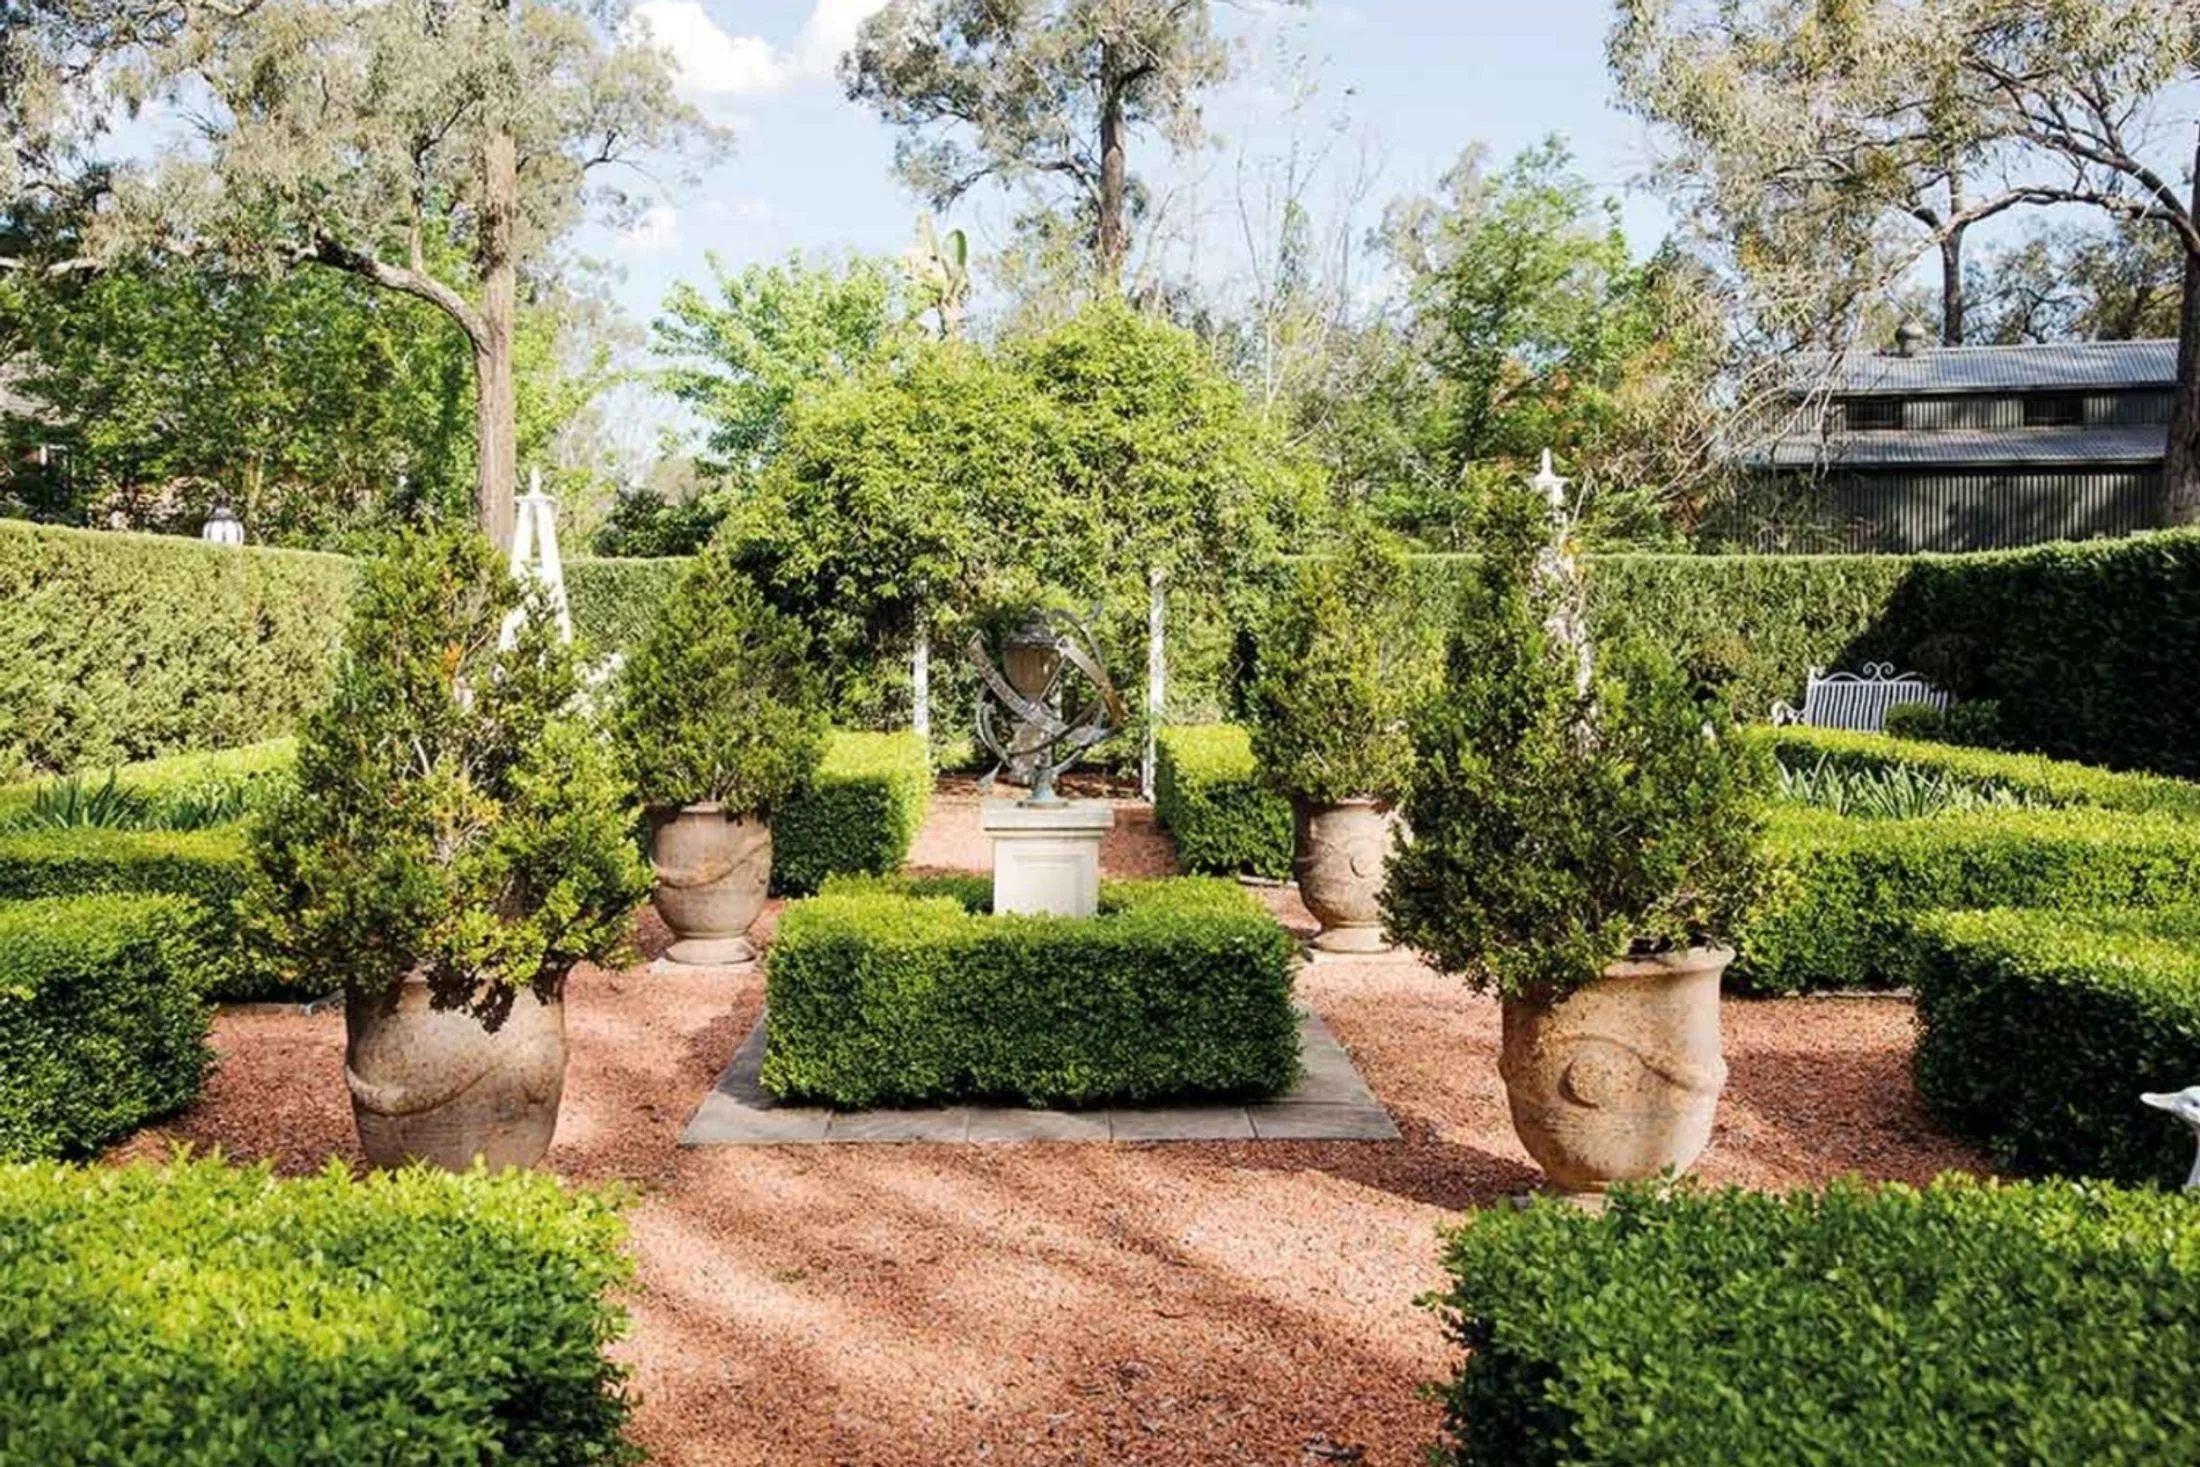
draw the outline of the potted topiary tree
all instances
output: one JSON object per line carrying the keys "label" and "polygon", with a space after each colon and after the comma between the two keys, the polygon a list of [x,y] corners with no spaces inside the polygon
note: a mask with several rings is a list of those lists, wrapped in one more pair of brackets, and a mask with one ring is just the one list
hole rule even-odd
{"label": "potted topiary tree", "polygon": [[1378,901],[1393,835],[1394,812],[1413,770],[1410,712],[1432,683],[1439,651],[1413,618],[1405,589],[1409,563],[1397,541],[1369,523],[1347,525],[1341,553],[1307,564],[1278,605],[1258,643],[1258,670],[1247,699],[1253,753],[1263,781],[1291,801],[1294,813],[1294,872],[1303,900],[1321,924],[1311,946],[1329,952],[1378,952],[1386,949]]}
{"label": "potted topiary tree", "polygon": [[566,1061],[563,986],[576,963],[609,960],[622,951],[647,878],[631,846],[632,807],[610,754],[578,708],[578,681],[545,599],[524,593],[487,542],[468,530],[401,535],[362,571],[331,696],[302,730],[294,785],[256,818],[252,838],[255,872],[242,912],[247,931],[295,981],[346,991],[346,1070],[360,1142],[371,1165],[388,1168],[417,1158],[448,1168],[535,1164],[554,1135]]}
{"label": "potted topiary tree", "polygon": [[1390,934],[1502,1000],[1501,1069],[1517,1134],[1559,1192],[1597,1194],[1612,1182],[1687,1168],[1707,1143],[1725,1076],[1718,1011],[1720,976],[1733,955],[1723,942],[1759,888],[1757,804],[1770,774],[1765,753],[1735,735],[1720,707],[1699,701],[1669,656],[1638,641],[1592,659],[1584,627],[1580,576],[1563,523],[1536,495],[1499,494],[1485,518],[1481,556],[1450,646],[1444,685],[1415,720],[1417,771],[1405,810],[1411,834],[1394,854],[1382,906]]}
{"label": "potted topiary tree", "polygon": [[722,540],[712,542],[667,595],[648,636],[623,669],[618,725],[626,764],[651,821],[652,902],[676,938],[667,955],[677,962],[702,965],[746,962],[755,955],[746,934],[765,904],[772,859],[772,811],[809,780],[822,756],[828,726],[821,691],[810,660],[810,638],[798,622],[771,606]]}

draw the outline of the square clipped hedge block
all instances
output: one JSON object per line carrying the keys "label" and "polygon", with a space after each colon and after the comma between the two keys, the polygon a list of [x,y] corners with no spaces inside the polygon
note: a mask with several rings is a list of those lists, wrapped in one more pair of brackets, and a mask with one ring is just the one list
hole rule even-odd
{"label": "square clipped hedge block", "polygon": [[558,1467],[634,1462],[641,1455],[625,1437],[624,1371],[602,1352],[625,1328],[613,1293],[631,1276],[614,1199],[531,1171],[453,1176],[422,1168],[355,1179],[338,1163],[316,1177],[286,1181],[219,1161],[177,1161],[165,1167],[0,1167],[0,1461],[121,1467],[228,1467],[232,1464],[505,1464]]}
{"label": "square clipped hedge block", "polygon": [[1448,1237],[1446,1290],[1432,1300],[1466,1355],[1444,1393],[1446,1437],[1438,1461],[1494,1467],[1660,1463],[1774,1467],[1803,1463],[2001,1467],[2005,1464],[2164,1464],[2200,1461],[2200,1280],[2200,1209],[2178,1194],[2063,1183],[1982,1184],[1953,1175],[1923,1190],[1850,1181],[1792,1195],[1619,1188],[1600,1217],[1553,1202],[1478,1211]]}
{"label": "square clipped hedge block", "polygon": [[1167,726],[1157,731],[1154,803],[1157,820],[1174,835],[1180,864],[1185,871],[1217,875],[1251,875],[1279,881],[1291,876],[1294,835],[1290,802],[1258,782],[1247,729],[1236,725]]}
{"label": "square clipped hedge block", "polygon": [[2174,905],[2189,900],[2200,865],[2200,821],[2079,806],[2060,809],[1993,809],[1909,819],[1856,819],[1808,808],[1779,806],[1767,818],[1767,845],[1782,869],[1776,894],[1745,922],[1726,984],[1735,991],[1771,995],[1835,989],[1903,986],[1908,982],[1903,943],[1911,919],[1933,910],[2008,906],[2081,910]]}
{"label": "square clipped hedge block", "polygon": [[2079,912],[2001,910],[1927,914],[1916,922],[1909,942],[1920,1032],[1913,1064],[1920,1094],[1955,1129],[1986,1146],[2010,1169],[2173,1185],[2185,1179],[2195,1154],[2192,1135],[2181,1122],[2136,1100],[2140,1091],[2174,1092],[2200,1081],[2200,909]]}
{"label": "square clipped hedge block", "polygon": [[0,1161],[88,1155],[195,1097],[211,1059],[208,1011],[200,993],[192,905],[181,897],[107,895],[0,903]]}
{"label": "square clipped hedge block", "polygon": [[928,809],[934,780],[925,742],[915,734],[834,731],[811,784],[773,815],[773,888],[786,895],[813,894],[831,874],[891,874],[903,864]]}
{"label": "square clipped hedge block", "polygon": [[782,1097],[853,1108],[984,1100],[1070,1107],[1259,1095],[1286,1090],[1298,1074],[1297,1024],[1291,998],[1296,952],[1291,936],[1235,883],[1206,877],[1103,884],[1100,915],[1089,919],[990,915],[985,881],[953,878],[936,882],[835,880],[817,897],[788,906],[767,959],[767,1038],[762,1082]]}
{"label": "square clipped hedge block", "polygon": [[205,997],[224,1000],[316,997],[286,988],[264,963],[255,962],[239,938],[235,903],[244,890],[251,867],[242,825],[187,832],[117,830],[98,828],[23,831],[0,835],[0,900],[99,894],[166,894],[189,900],[181,912],[197,939],[198,984]]}

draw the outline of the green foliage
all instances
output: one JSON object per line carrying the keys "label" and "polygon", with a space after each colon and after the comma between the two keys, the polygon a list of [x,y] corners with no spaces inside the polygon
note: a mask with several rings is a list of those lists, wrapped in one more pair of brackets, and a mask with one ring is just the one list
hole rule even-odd
{"label": "green foliage", "polygon": [[1601,1216],[1547,1202],[1475,1212],[1447,1238],[1448,1287],[1430,1300],[1467,1356],[1445,1389],[1444,1462],[1529,1467],[1581,1464],[1699,1463],[1751,1467],[1812,1463],[1932,1463],[1939,1467],[1996,1467],[2009,1463],[2166,1464],[2200,1457],[2200,1362],[2176,1344],[2200,1328],[2200,1216],[2184,1197],[2065,1184],[1986,1185],[1950,1175],[1925,1189],[1838,1181],[1820,1194],[1618,1188]]}
{"label": "green foliage", "polygon": [[1760,752],[1697,700],[1671,661],[1639,641],[1606,650],[1591,677],[1558,630],[1570,617],[1562,545],[1546,544],[1550,515],[1540,496],[1523,492],[1496,499],[1484,525],[1487,552],[1450,644],[1445,683],[1415,719],[1417,767],[1404,815],[1412,834],[1392,855],[1382,900],[1386,929],[1443,969],[1508,997],[1542,991],[1561,998],[1627,953],[1727,940],[1758,891],[1756,796],[1770,774]]}
{"label": "green foliage", "polygon": [[688,567],[685,559],[601,559],[572,560],[564,566],[576,639],[592,653],[628,652],[644,641],[657,620],[659,608]]}
{"label": "green foliage", "polygon": [[769,604],[726,546],[717,542],[692,562],[662,603],[647,639],[629,657],[622,673],[617,726],[626,769],[644,805],[660,810],[714,802],[734,813],[770,815],[811,776],[823,751],[827,720],[806,628]]}
{"label": "green foliage", "polygon": [[634,1462],[641,1454],[622,1436],[631,1403],[603,1347],[625,1331],[625,1315],[610,1297],[632,1277],[614,1196],[572,1188],[546,1173],[448,1175],[422,1167],[355,1178],[338,1162],[311,1179],[279,1181],[266,1169],[178,1159],[163,1167],[81,1168],[45,1165],[0,1169],[0,1295],[11,1302],[0,1340],[0,1449],[11,1461],[160,1467],[391,1462],[447,1467],[493,1462],[555,1467]]}
{"label": "green foliage", "polygon": [[981,915],[964,904],[976,892],[921,896],[892,881],[834,881],[819,896],[788,907],[766,962],[769,1035],[762,1080],[778,1094],[846,1107],[1007,1099],[1037,1105],[1096,1105],[1280,1092],[1297,1074],[1297,1031],[1291,996],[1294,941],[1249,895],[1225,880],[1180,878],[1103,887],[1101,915],[1088,919]]}
{"label": "green foliage", "polygon": [[274,997],[281,991],[278,976],[246,946],[239,931],[236,904],[248,888],[252,865],[240,829],[230,827],[191,832],[127,831],[93,828],[0,834],[0,900],[102,894],[160,894],[188,899],[176,909],[187,916],[197,988],[213,999],[238,1000]]}
{"label": "green foliage", "polygon": [[[578,680],[542,598],[524,594],[486,541],[468,530],[398,536],[362,576],[331,698],[309,721],[299,747],[297,790],[254,822],[257,874],[244,911],[249,936],[266,947],[288,976],[321,992],[338,984],[380,996],[418,967],[441,1006],[463,1006],[494,1028],[521,986],[554,992],[577,961],[610,959],[620,951],[648,876],[631,844],[629,799],[596,732],[574,712]],[[512,647],[500,650],[499,636],[509,614],[524,609]]]}
{"label": "green foliage", "polygon": [[1280,880],[1290,876],[1294,844],[1292,807],[1260,778],[1247,730],[1237,725],[1165,726],[1157,732],[1154,803],[1157,819],[1175,838],[1178,863],[1185,871],[1219,875],[1247,874]]}
{"label": "green foliage", "polygon": [[826,742],[824,756],[811,779],[776,812],[772,822],[774,889],[789,896],[814,893],[830,875],[884,875],[899,870],[925,817],[934,785],[926,743],[910,733],[856,733],[835,731]]}
{"label": "green foliage", "polygon": [[1868,819],[1914,819],[1955,811],[2029,807],[2033,803],[2011,788],[1991,782],[1970,783],[1952,773],[1898,763],[1879,768],[1844,766],[1822,757],[1815,764],[1779,767],[1779,794],[1785,801],[1825,809],[1835,814]]}
{"label": "green foliage", "polygon": [[2138,813],[2158,813],[2200,818],[2200,783],[2140,773],[2116,772],[2034,755],[1998,752],[1849,731],[1783,726],[1753,733],[1769,743],[1782,766],[1796,768],[1816,764],[1865,774],[1907,769],[1982,788],[2000,788],[2016,793],[2025,804],[2042,807],[2084,806]]}
{"label": "green foliage", "polygon": [[2200,823],[2163,815],[2136,815],[2075,806],[2061,809],[1987,809],[1915,819],[1853,820],[1806,808],[1776,808],[1767,823],[1768,850],[1782,872],[1772,897],[1751,914],[1740,935],[1738,962],[1728,971],[1728,985],[1753,994],[1778,994],[1841,988],[1898,986],[1908,980],[1901,945],[1908,924],[1932,910],[2007,906],[2083,910],[2127,906],[2167,906],[2190,899],[2193,872],[2200,869]]}
{"label": "green foliage", "polygon": [[0,519],[0,602],[10,609],[0,624],[0,777],[60,773],[190,749],[236,746],[280,734],[312,706],[324,686],[353,573],[350,563],[333,557],[264,549],[242,554],[194,541],[49,528]]}
{"label": "green foliage", "polygon": [[[191,904],[175,897],[106,895],[0,902],[0,1161],[90,1154],[195,1097],[212,1055],[207,1044],[208,1014],[198,988],[197,922]],[[10,1337],[22,1339],[22,1296],[7,1284],[8,1228],[0,1221],[0,1294],[11,1299],[9,1326],[0,1327],[0,1356],[6,1356]],[[16,1412],[4,1409],[0,1444],[15,1444]],[[20,1381],[22,1371],[3,1372]]]}
{"label": "green foliage", "polygon": [[2137,1101],[2140,1091],[2181,1091],[2200,1073],[2200,911],[2185,909],[2081,912],[2000,910],[1924,914],[1912,925],[1906,968],[1916,989],[1919,1035],[1914,1064],[1919,1093],[1958,1131],[1991,1148],[1999,1165],[2024,1172],[2052,1172],[2167,1185],[2182,1180],[2192,1163],[2192,1135],[2182,1123]]}
{"label": "green foliage", "polygon": [[1933,740],[1945,737],[1947,714],[1942,710],[1926,702],[1907,702],[1888,708],[1882,730],[1890,737],[1913,740]]}
{"label": "green foliage", "polygon": [[1409,716],[1428,691],[1441,661],[1441,643],[1422,635],[1400,598],[1405,583],[1406,555],[1395,541],[1371,525],[1357,525],[1342,554],[1302,565],[1295,584],[1275,609],[1260,644],[1259,671],[1247,697],[1253,758],[1262,777],[1278,791],[1322,805],[1367,796],[1392,805],[1404,795],[1414,763]]}

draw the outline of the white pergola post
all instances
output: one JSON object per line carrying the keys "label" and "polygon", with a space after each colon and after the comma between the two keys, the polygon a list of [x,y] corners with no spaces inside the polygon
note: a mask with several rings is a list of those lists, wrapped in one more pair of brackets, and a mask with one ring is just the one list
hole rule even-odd
{"label": "white pergola post", "polygon": [[1141,791],[1144,799],[1153,800],[1158,728],[1162,719],[1165,701],[1164,573],[1158,566],[1149,570],[1149,634],[1148,685],[1146,705],[1147,721],[1141,767]]}
{"label": "white pergola post", "polygon": [[917,616],[911,662],[912,690],[912,729],[919,737],[929,741],[931,733],[929,701],[930,691],[930,663],[928,622],[920,605]]}

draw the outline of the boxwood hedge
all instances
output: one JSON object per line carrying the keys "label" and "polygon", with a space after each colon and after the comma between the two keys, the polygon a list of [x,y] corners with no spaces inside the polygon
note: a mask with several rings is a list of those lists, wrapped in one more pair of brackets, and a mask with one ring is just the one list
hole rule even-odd
{"label": "boxwood hedge", "polygon": [[236,1464],[605,1464],[639,1459],[622,1434],[629,1409],[619,1368],[602,1351],[625,1325],[612,1293],[629,1276],[614,1200],[535,1173],[451,1176],[421,1168],[354,1179],[340,1164],[313,1178],[278,1182],[267,1170],[179,1160],[165,1167],[82,1168],[45,1164],[0,1170],[0,1461],[126,1467],[232,1467]]}
{"label": "boxwood hedge", "polygon": [[1180,868],[1190,872],[1219,875],[1245,874],[1280,880],[1290,877],[1294,850],[1291,804],[1258,781],[1247,730],[1238,725],[1167,726],[1157,732],[1154,804],[1157,821],[1174,835]]}
{"label": "boxwood hedge", "polygon": [[1970,786],[2011,790],[2029,804],[2054,807],[2087,806],[2124,811],[2200,817],[2200,782],[2151,774],[2114,771],[2033,754],[2010,753],[1868,733],[1792,726],[1759,729],[1755,736],[1768,740],[1777,759],[1788,768],[1807,769],[1822,762],[1841,769],[1877,772],[1901,768],[1933,773]]}
{"label": "boxwood hedge", "polygon": [[1988,1467],[2011,1463],[2162,1464],[2200,1460],[2200,1315],[2200,1210],[2178,1195],[2067,1183],[1986,1185],[1950,1176],[1925,1189],[1837,1182],[1820,1195],[1618,1189],[1601,1217],[1549,1202],[1477,1212],[1448,1237],[1449,1287],[1431,1299],[1468,1355],[1445,1390],[1444,1460],[1467,1465],[1714,1463],[1726,1467],[1869,1463]]}
{"label": "boxwood hedge", "polygon": [[207,1008],[199,994],[192,905],[176,897],[90,896],[0,903],[0,1159],[86,1155],[128,1134],[147,1119],[184,1105],[195,1096],[209,1061]]}
{"label": "boxwood hedge", "polygon": [[1277,1092],[1297,1074],[1297,1030],[1291,995],[1295,948],[1290,935],[1235,883],[1209,878],[1178,879],[1103,885],[1101,913],[1092,919],[986,915],[990,892],[970,882],[915,886],[887,881],[835,880],[820,895],[787,907],[767,959],[767,1043],[761,1079],[779,1095],[851,1108],[987,1099],[1045,1105],[1089,1105]]}
{"label": "boxwood hedge", "polygon": [[2138,1102],[2140,1091],[2177,1091],[2200,1080],[2200,909],[2083,912],[2000,910],[1927,914],[1916,921],[1909,946],[1920,1031],[1913,1065],[1920,1094],[1957,1130],[1983,1143],[2010,1169],[2169,1184],[2183,1180],[2192,1163],[2193,1138],[2183,1123]]}
{"label": "boxwood hedge", "polygon": [[234,825],[190,832],[109,830],[98,827],[0,834],[0,900],[91,894],[168,894],[189,900],[179,911],[193,930],[201,968],[196,979],[205,997],[223,1000],[317,997],[285,989],[268,965],[255,959],[240,940],[235,905],[246,886],[250,864],[242,827]]}
{"label": "boxwood hedge", "polygon": [[2188,899],[2200,864],[2200,822],[2080,807],[2064,809],[1991,809],[1902,820],[1849,819],[1811,808],[1775,807],[1767,822],[1767,844],[1783,871],[1774,898],[1746,921],[1728,986],[1747,993],[1782,994],[1825,989],[1900,986],[1908,981],[1902,942],[1911,919],[1933,910],[2003,906],[2080,909],[2168,906]]}
{"label": "boxwood hedge", "polygon": [[809,787],[797,794],[773,819],[773,886],[783,894],[803,895],[815,892],[830,874],[891,874],[902,865],[929,806],[933,780],[926,743],[913,733],[863,733],[835,731]]}

